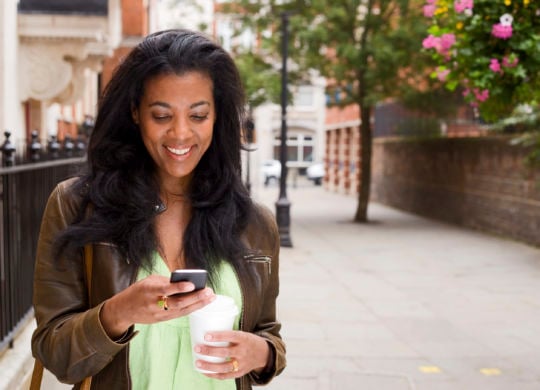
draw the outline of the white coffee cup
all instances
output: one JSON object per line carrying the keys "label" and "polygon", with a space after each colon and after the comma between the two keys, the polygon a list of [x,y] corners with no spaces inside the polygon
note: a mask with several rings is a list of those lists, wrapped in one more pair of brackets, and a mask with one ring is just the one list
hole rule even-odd
{"label": "white coffee cup", "polygon": [[[216,299],[206,306],[193,312],[189,316],[190,330],[192,347],[201,344],[212,346],[227,346],[228,342],[209,342],[204,339],[207,332],[214,331],[232,330],[236,316],[239,314],[239,310],[232,298],[224,295],[216,295]],[[195,369],[200,372],[207,373],[212,371],[203,370],[195,366],[195,360],[203,360],[208,362],[217,363],[226,361],[226,358],[217,357],[198,354],[193,351],[193,361]]]}

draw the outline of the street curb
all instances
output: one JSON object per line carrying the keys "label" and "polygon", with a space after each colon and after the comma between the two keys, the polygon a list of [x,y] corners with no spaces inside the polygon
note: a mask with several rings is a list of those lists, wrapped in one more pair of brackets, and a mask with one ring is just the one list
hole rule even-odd
{"label": "street curb", "polygon": [[0,358],[0,371],[2,374],[0,377],[0,390],[26,389],[25,384],[29,381],[33,367],[34,360],[31,351],[31,340],[32,334],[35,328],[35,318],[32,316],[19,334],[15,337],[13,344],[13,348],[8,349]]}

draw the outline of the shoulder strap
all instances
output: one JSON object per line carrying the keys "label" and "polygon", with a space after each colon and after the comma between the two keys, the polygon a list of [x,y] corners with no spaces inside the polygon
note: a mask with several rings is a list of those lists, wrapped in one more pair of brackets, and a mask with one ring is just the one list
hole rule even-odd
{"label": "shoulder strap", "polygon": [[40,389],[43,375],[43,366],[40,360],[36,359],[35,359],[33,371],[31,379],[30,388],[29,390],[38,390]]}
{"label": "shoulder strap", "polygon": [[90,302],[91,293],[92,279],[93,257],[93,246],[90,242],[84,246],[84,256],[86,276],[88,296]]}
{"label": "shoulder strap", "polygon": [[[89,303],[90,305],[92,286],[92,280],[93,258],[93,247],[92,243],[87,243],[84,248],[84,256],[86,276],[88,296]],[[91,390],[91,385],[92,377],[90,376],[85,378],[81,385],[80,390]]]}

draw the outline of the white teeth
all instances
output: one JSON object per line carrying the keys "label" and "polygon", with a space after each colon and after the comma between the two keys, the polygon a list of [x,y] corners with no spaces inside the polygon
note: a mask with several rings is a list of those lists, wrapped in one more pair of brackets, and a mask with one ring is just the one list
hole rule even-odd
{"label": "white teeth", "polygon": [[181,156],[184,155],[188,153],[190,149],[190,147],[189,147],[182,149],[178,149],[170,147],[166,147],[168,151],[169,151],[174,154],[177,155]]}

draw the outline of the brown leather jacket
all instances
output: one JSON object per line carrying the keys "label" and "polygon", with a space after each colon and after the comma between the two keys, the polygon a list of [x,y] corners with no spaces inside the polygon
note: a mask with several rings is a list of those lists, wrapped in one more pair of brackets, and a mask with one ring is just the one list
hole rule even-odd
{"label": "brown leather jacket", "polygon": [[[103,242],[93,244],[93,263],[91,296],[87,297],[83,256],[82,250],[77,258],[53,258],[51,251],[56,234],[73,221],[81,201],[81,196],[71,189],[74,178],[59,184],[50,196],[43,217],[38,245],[34,279],[34,305],[37,327],[32,338],[33,355],[62,382],[76,384],[75,389],[86,376],[92,376],[92,389],[131,389],[128,361],[129,340],[137,335],[131,330],[120,342],[113,342],[105,332],[99,320],[99,312],[105,300],[129,286],[135,280],[138,268],[122,257],[113,244]],[[252,373],[237,380],[237,388],[242,390],[251,389],[251,384],[266,384],[285,368],[285,346],[279,333],[281,326],[277,321],[275,305],[279,287],[278,273],[279,257],[279,236],[273,216],[267,208],[257,207],[257,213],[244,235],[250,251],[244,257],[255,269],[256,281],[254,290],[246,291],[245,281],[240,280],[244,301],[240,326],[242,330],[255,333],[268,341],[273,353],[273,365],[264,375],[258,376]]]}

